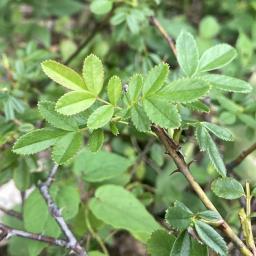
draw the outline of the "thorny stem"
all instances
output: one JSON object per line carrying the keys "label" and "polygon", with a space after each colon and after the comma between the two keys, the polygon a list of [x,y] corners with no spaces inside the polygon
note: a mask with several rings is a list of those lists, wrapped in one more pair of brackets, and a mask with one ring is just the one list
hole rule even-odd
{"label": "thorny stem", "polygon": [[[164,129],[154,126],[152,126],[152,129],[158,137],[159,139],[164,145],[168,153],[174,161],[176,165],[179,170],[185,177],[189,183],[200,199],[208,209],[214,211],[219,212],[207,196],[203,190],[200,186],[195,180],[191,174],[188,166],[184,159],[183,155],[175,148],[173,148],[173,144],[172,140],[164,130]],[[240,250],[243,256],[251,256],[253,255],[249,249],[246,246],[239,238],[234,232],[228,224],[223,220],[218,227]]]}
{"label": "thorny stem", "polygon": [[[154,126],[152,126],[152,129],[158,137],[160,141],[164,144],[168,153],[174,161],[176,165],[179,170],[185,177],[189,183],[200,199],[209,210],[218,211],[211,201],[207,196],[199,184],[195,180],[191,174],[188,166],[182,154],[180,153],[179,148],[173,140],[165,131],[164,129]],[[252,256],[253,254],[238,236],[234,232],[228,224],[224,220],[218,228],[239,248],[242,255],[247,256]],[[157,19],[156,17],[150,17],[151,22],[158,30],[166,40],[171,49],[177,58],[176,48],[171,37],[168,34]]]}
{"label": "thorny stem", "polygon": [[256,150],[256,143],[255,143],[252,145],[247,149],[242,152],[237,158],[226,165],[226,167],[229,171],[232,170],[239,165],[240,165],[243,160],[250,154],[254,151]]}
{"label": "thorny stem", "polygon": [[52,216],[55,220],[65,235],[68,240],[68,247],[72,249],[77,255],[82,256],[87,256],[87,255],[86,251],[82,248],[70,229],[64,219],[59,208],[57,206],[53,200],[49,192],[49,189],[51,185],[58,170],[58,165],[55,164],[48,176],[46,181],[40,184],[39,185],[39,189],[44,199],[48,206],[49,211]]}

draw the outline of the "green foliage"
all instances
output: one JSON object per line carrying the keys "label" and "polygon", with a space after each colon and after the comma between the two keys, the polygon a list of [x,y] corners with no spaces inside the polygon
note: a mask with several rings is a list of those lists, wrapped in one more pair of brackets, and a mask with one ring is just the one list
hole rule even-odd
{"label": "green foliage", "polygon": [[52,60],[47,60],[49,61],[44,61],[42,64],[42,68],[45,74],[54,81],[59,84],[71,90],[82,90],[86,88],[83,80],[81,76],[73,70],[57,62]]}
{"label": "green foliage", "polygon": [[138,239],[146,243],[152,232],[160,228],[160,226],[146,210],[142,204],[130,192],[126,190],[121,187],[112,185],[105,185],[97,189],[95,196],[90,202],[89,206],[94,215],[106,223],[119,229],[125,229],[129,231]]}
{"label": "green foliage", "polygon": [[171,249],[175,240],[175,237],[171,235],[169,235],[166,231],[162,230],[157,230],[153,232],[151,236],[147,242],[147,249],[151,256],[169,256],[170,254]]}
{"label": "green foliage", "polygon": [[201,221],[197,221],[195,224],[195,228],[198,235],[202,241],[214,251],[220,255],[221,255],[225,256],[227,253],[227,246],[224,240],[223,239],[212,227],[205,223]]}
{"label": "green foliage", "polygon": [[221,68],[230,63],[236,56],[237,55],[235,49],[229,45],[225,44],[219,44],[205,51],[202,55],[199,62],[199,71],[204,72],[212,70]]}
{"label": "green foliage", "polygon": [[175,202],[174,206],[173,207],[169,207],[166,213],[166,214],[165,218],[168,224],[177,229],[182,229],[180,230],[187,229],[192,222],[192,218],[193,214],[185,205],[180,202]]}
{"label": "green foliage", "polygon": [[112,105],[106,105],[100,107],[93,112],[88,119],[87,126],[88,124],[88,128],[92,130],[100,128],[110,122],[114,113],[114,109]]}
{"label": "green foliage", "polygon": [[183,33],[180,33],[177,39],[176,48],[177,46],[177,59],[181,68],[183,71],[187,76],[191,76],[196,73],[198,68],[199,62],[199,54],[196,42],[192,35],[190,33],[186,32],[181,32]]}
{"label": "green foliage", "polygon": [[170,256],[188,256],[190,255],[191,247],[191,241],[189,235],[187,231],[183,231],[176,239],[172,248],[171,253],[170,251]]}
{"label": "green foliage", "polygon": [[245,194],[244,190],[242,186],[238,181],[233,178],[229,177],[224,177],[226,178],[219,178],[214,181],[211,186],[212,191],[219,197],[221,197],[227,199],[236,199],[241,197]]}
{"label": "green foliage", "polygon": [[[123,157],[116,154],[104,151],[100,151],[97,153],[93,153],[84,149],[75,159],[74,168],[75,173],[81,174],[83,178],[87,181],[92,182],[98,182],[110,179],[119,176],[126,171],[131,164],[129,160]],[[101,167],[104,162],[104,168]]]}
{"label": "green foliage", "polygon": [[[104,0],[83,1],[79,0],[10,1],[5,0],[0,2],[0,163],[0,185],[13,180],[22,197],[25,193],[24,209],[20,203],[12,208],[22,213],[23,221],[3,216],[3,222],[11,227],[57,238],[66,239],[50,213],[45,202],[36,188],[28,195],[27,190],[35,187],[43,180],[54,162],[60,166],[50,191],[53,198],[78,241],[82,241],[85,236],[89,256],[116,254],[123,254],[128,240],[133,251],[128,253],[138,254],[134,241],[127,237],[131,235],[146,247],[150,255],[164,256],[175,255],[206,256],[213,251],[220,255],[236,255],[240,253],[234,247],[227,247],[223,239],[226,230],[220,235],[216,231],[224,220],[219,213],[205,208],[198,197],[175,164],[166,154],[165,148],[154,134],[155,129],[161,130],[168,143],[174,142],[173,149],[179,158],[175,162],[185,160],[191,174],[224,217],[236,234],[240,228],[237,214],[241,208],[238,198],[247,197],[247,205],[250,198],[242,186],[246,181],[255,184],[255,152],[250,155],[235,171],[226,163],[255,141],[256,113],[255,96],[256,24],[254,20],[256,7],[253,1],[204,1],[203,8],[196,8],[190,1],[170,3],[170,1]],[[13,237],[5,246],[7,256],[36,256],[42,254],[49,256],[60,256],[69,252],[63,248],[25,239]],[[167,43],[175,43],[176,51],[172,52],[161,35],[172,37]],[[255,214],[250,212],[245,220],[250,221]],[[233,176],[233,171],[243,174],[239,176]],[[243,235],[245,245],[249,236]],[[256,193],[254,188],[250,196],[255,197]],[[227,203],[222,198],[232,200]],[[159,225],[165,221],[168,225]]]}

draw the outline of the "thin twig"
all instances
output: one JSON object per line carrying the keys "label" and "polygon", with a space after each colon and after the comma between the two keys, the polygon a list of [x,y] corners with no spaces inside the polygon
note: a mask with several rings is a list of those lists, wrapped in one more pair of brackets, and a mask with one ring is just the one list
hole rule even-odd
{"label": "thin twig", "polygon": [[152,16],[151,15],[150,20],[151,24],[155,26],[161,34],[166,40],[168,44],[175,56],[177,55],[176,48],[173,40],[168,34],[164,28],[162,26],[156,17]]}
{"label": "thin twig", "polygon": [[12,237],[20,237],[28,239],[46,243],[52,245],[59,246],[68,249],[72,249],[67,241],[61,239],[57,239],[53,237],[46,236],[39,234],[24,231],[12,228],[6,225],[0,223],[0,241],[4,239],[8,239]]}
{"label": "thin twig", "polygon": [[132,137],[132,142],[134,146],[137,150],[139,154],[139,155],[136,160],[132,168],[131,172],[131,176],[135,176],[134,175],[136,171],[136,169],[141,162],[147,154],[151,148],[151,147],[155,140],[154,138],[149,140],[145,146],[143,150],[141,150],[137,143],[136,139],[135,138],[133,139]]}
{"label": "thin twig", "polygon": [[1,206],[0,207],[0,211],[1,211],[5,214],[18,219],[20,220],[24,219],[22,217],[22,214],[19,212],[12,210],[7,209]]}
{"label": "thin twig", "polygon": [[90,33],[85,40],[81,43],[77,49],[64,63],[66,65],[70,64],[79,54],[84,47],[90,42],[99,31],[106,27],[108,19],[109,19],[110,15],[109,15],[100,23],[99,23],[96,25],[94,27],[91,31]]}
{"label": "thin twig", "polygon": [[249,147],[249,148],[245,150],[235,159],[227,164],[226,165],[227,170],[231,171],[232,170],[239,165],[240,165],[243,160],[254,151],[256,150],[256,143],[255,143]]}
{"label": "thin twig", "polygon": [[39,189],[44,199],[48,206],[49,211],[52,216],[55,220],[65,235],[68,240],[68,247],[70,248],[80,256],[87,256],[87,255],[86,251],[82,248],[70,229],[64,219],[62,215],[60,210],[53,200],[49,192],[49,189],[51,185],[58,170],[58,165],[54,165],[48,176],[46,181],[40,184],[39,185]]}

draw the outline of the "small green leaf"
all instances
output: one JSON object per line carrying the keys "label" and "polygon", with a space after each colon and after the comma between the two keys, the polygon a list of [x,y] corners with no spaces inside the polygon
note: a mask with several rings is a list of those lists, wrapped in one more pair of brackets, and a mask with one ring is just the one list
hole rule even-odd
{"label": "small green leaf", "polygon": [[211,162],[217,171],[221,176],[226,176],[226,168],[222,158],[221,157],[216,145],[212,139],[205,127],[199,126],[196,129],[196,137],[199,144],[200,148],[202,151],[206,151],[209,157]]}
{"label": "small green leaf", "polygon": [[143,108],[144,107],[142,107],[138,105],[134,105],[131,109],[131,119],[135,127],[138,131],[145,132],[149,131],[150,129],[151,122],[145,112]]}
{"label": "small green leaf", "polygon": [[191,247],[191,243],[189,235],[187,231],[183,231],[177,238],[174,243],[172,249],[170,253],[170,256],[190,256]]}
{"label": "small green leaf", "polygon": [[81,76],[76,72],[70,68],[64,65],[52,60],[47,60],[42,63],[42,68],[45,74],[54,81],[59,84],[69,89],[74,90],[86,90],[86,87],[84,82]]}
{"label": "small green leaf", "polygon": [[199,63],[199,71],[204,72],[212,70],[221,68],[230,63],[237,55],[236,50],[231,46],[227,44],[219,44],[217,45],[212,47],[205,51],[201,57]]}
{"label": "small green leaf", "polygon": [[74,157],[74,156],[78,151],[82,143],[82,139],[83,139],[81,132],[69,132],[57,141],[53,148],[52,156],[54,161],[58,164],[61,165],[66,163]]}
{"label": "small green leaf", "polygon": [[24,191],[28,189],[31,185],[31,176],[30,172],[29,167],[24,159],[21,159],[21,161],[19,161],[19,165],[14,169],[13,178],[15,185],[20,191]]}
{"label": "small green leaf", "polygon": [[183,71],[187,76],[191,76],[197,72],[199,60],[199,54],[196,42],[194,38],[190,33],[186,32],[181,32],[178,37],[177,40],[176,44],[177,52],[177,56],[178,62],[180,66]]}
{"label": "small green leaf", "polygon": [[238,114],[238,118],[245,124],[249,127],[252,127],[250,128],[255,129],[256,125],[256,119],[250,115],[244,114]]}
{"label": "small green leaf", "polygon": [[167,211],[166,212],[165,218],[168,224],[177,229],[182,230],[187,229],[192,222],[191,218],[193,217],[193,213],[183,204],[180,202],[175,202],[174,206],[173,207],[169,207]]}
{"label": "small green leaf", "polygon": [[169,68],[167,64],[158,64],[160,65],[156,66],[149,71],[146,76],[143,86],[143,95],[145,95],[147,97],[154,94],[156,92],[164,85],[164,83],[168,76],[169,70]]}
{"label": "small green leaf", "polygon": [[66,132],[62,130],[50,128],[44,128],[42,129],[38,129],[30,132],[20,137],[14,145],[13,148],[13,152],[23,155],[32,154],[34,154],[44,150],[53,145],[57,141],[59,137],[61,137],[66,134]]}
{"label": "small green leaf", "polygon": [[[88,182],[100,182],[114,178],[119,176],[126,172],[129,167],[132,163],[128,159],[116,154],[104,151],[100,151],[96,153],[91,152],[85,149],[78,154],[79,155],[75,158],[74,165],[74,172],[77,174],[82,174],[83,179]],[[104,162],[104,168],[101,167]]]}
{"label": "small green leaf", "polygon": [[153,256],[169,256],[170,254],[171,249],[175,240],[175,238],[174,236],[169,234],[164,230],[155,230],[151,235],[151,236],[147,242],[147,249],[150,255]]}
{"label": "small green leaf", "polygon": [[185,106],[194,111],[205,112],[207,112],[207,114],[210,110],[208,106],[199,100],[196,100],[196,101],[189,103],[185,103]]}
{"label": "small green leaf", "polygon": [[242,106],[237,104],[233,101],[226,97],[222,95],[217,95],[216,99],[217,99],[220,105],[225,109],[233,113],[239,113],[243,111],[243,107]]}
{"label": "small green leaf", "polygon": [[114,134],[116,137],[119,133],[119,131],[117,126],[115,122],[110,122],[110,127],[112,134]]}
{"label": "small green leaf", "polygon": [[93,0],[91,4],[90,5],[90,9],[94,14],[99,15],[103,15],[109,13],[111,11],[113,3],[111,0]]}
{"label": "small green leaf", "polygon": [[202,20],[200,22],[199,29],[200,37],[202,37],[208,39],[214,38],[218,33],[220,30],[220,26],[217,20],[214,16],[206,15],[208,16],[204,16]]}
{"label": "small green leaf", "polygon": [[105,185],[101,186],[96,190],[95,197],[90,200],[89,204],[89,208],[97,218],[114,227],[114,228],[127,230],[132,233],[135,237],[141,241],[145,242],[150,238],[151,233],[162,228],[156,221],[151,214],[147,211],[142,203],[130,192],[126,190],[122,187],[114,185]]}
{"label": "small green leaf", "polygon": [[242,80],[235,78],[223,75],[215,74],[207,74],[202,77],[202,78],[209,82],[214,89],[219,89],[224,91],[228,91],[240,93],[248,93],[252,91],[252,86],[248,83]]}
{"label": "small green leaf", "polygon": [[195,226],[197,233],[202,241],[214,251],[220,255],[222,256],[226,256],[227,254],[228,249],[226,244],[222,237],[209,225],[201,221],[196,221]]}
{"label": "small green leaf", "polygon": [[104,78],[104,71],[102,63],[100,59],[96,56],[92,54],[85,58],[83,68],[83,76],[86,86],[90,92],[94,94],[94,95],[98,95],[101,91],[103,86]]}
{"label": "small green leaf", "polygon": [[203,80],[199,78],[184,78],[186,79],[182,79],[176,80],[164,87],[163,90],[160,91],[156,94],[160,97],[162,97],[170,102],[170,101],[174,102],[185,103],[194,101],[203,96],[209,91],[210,87],[208,83]]}
{"label": "small green leaf", "polygon": [[142,75],[138,74],[136,74],[132,76],[129,82],[128,91],[126,94],[127,94],[128,100],[131,105],[136,104],[138,101],[140,94],[142,90],[143,84],[143,79]]}
{"label": "small green leaf", "polygon": [[199,145],[201,151],[205,151],[207,149],[208,139],[208,133],[206,129],[200,125],[199,124],[196,128],[196,138]]}
{"label": "small green leaf", "polygon": [[227,141],[233,141],[234,137],[233,139],[233,134],[227,129],[219,126],[215,124],[207,122],[201,122],[202,125],[215,135],[221,139]]}
{"label": "small green leaf", "polygon": [[108,83],[108,87],[107,89],[109,101],[115,106],[116,106],[121,96],[122,90],[122,84],[120,78],[116,76],[111,77],[111,78]]}
{"label": "small green leaf", "polygon": [[74,119],[69,117],[64,116],[55,111],[55,103],[50,101],[41,101],[40,103],[39,101],[38,108],[40,113],[46,120],[49,123],[53,126],[57,128],[69,131],[74,131],[78,129],[78,126]]}
{"label": "small green leaf", "polygon": [[98,130],[94,130],[90,135],[89,140],[89,147],[92,152],[96,152],[100,150],[103,144],[104,140],[104,133],[102,129],[96,129]]}
{"label": "small green leaf", "polygon": [[238,181],[233,178],[229,177],[224,177],[226,178],[219,178],[214,181],[211,186],[212,191],[219,197],[232,200],[233,199],[237,199],[241,197],[245,194],[242,186]]}
{"label": "small green leaf", "polygon": [[176,128],[180,126],[180,122],[181,122],[179,113],[178,112],[176,106],[160,99],[155,97],[150,97],[152,98],[148,98],[144,99],[143,104],[144,109],[147,115],[151,121],[159,125],[164,128]]}
{"label": "small green leaf", "polygon": [[92,94],[86,91],[76,91],[74,92],[70,92],[63,95],[57,102],[55,107],[56,111],[64,115],[73,115],[81,112],[87,109],[91,106],[92,106],[96,99]]}
{"label": "small green leaf", "polygon": [[112,117],[114,113],[114,107],[111,105],[104,105],[95,110],[89,117],[87,123],[88,128],[92,130],[97,129],[102,127],[111,121]]}

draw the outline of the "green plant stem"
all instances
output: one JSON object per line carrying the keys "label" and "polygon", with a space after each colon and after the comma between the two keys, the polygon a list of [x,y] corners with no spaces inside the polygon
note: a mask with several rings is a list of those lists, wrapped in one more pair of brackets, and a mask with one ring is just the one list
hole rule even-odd
{"label": "green plant stem", "polygon": [[[152,129],[159,139],[162,142],[166,149],[167,153],[171,156],[180,172],[184,175],[187,180],[200,199],[208,209],[218,212],[216,208],[207,196],[199,184],[195,180],[191,174],[188,166],[184,159],[183,155],[173,146],[174,142],[163,129],[152,125]],[[218,227],[241,251],[242,255],[247,256],[251,256],[253,255],[247,247],[234,232],[228,224],[224,220]]]}
{"label": "green plant stem", "polygon": [[106,256],[109,256],[108,250],[107,250],[106,246],[105,246],[103,241],[99,235],[94,231],[91,225],[89,218],[88,210],[86,210],[86,224],[88,228],[90,233],[95,239],[97,241],[101,248],[103,252]]}

